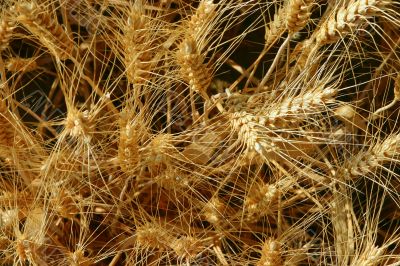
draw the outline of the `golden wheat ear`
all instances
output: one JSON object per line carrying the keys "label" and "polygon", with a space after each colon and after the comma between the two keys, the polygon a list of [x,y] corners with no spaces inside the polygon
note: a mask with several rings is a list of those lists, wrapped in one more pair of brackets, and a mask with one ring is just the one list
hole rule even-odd
{"label": "golden wheat ear", "polygon": [[13,33],[14,30],[16,26],[15,22],[8,17],[9,16],[4,15],[0,20],[0,52],[6,49],[9,45],[9,41],[11,40]]}
{"label": "golden wheat ear", "polygon": [[347,6],[342,6],[327,19],[325,23],[323,23],[316,33],[316,39],[317,43],[321,45],[335,42],[347,35],[350,34],[366,21],[368,18],[379,14],[387,8],[389,7],[392,1],[380,0],[376,1],[360,0],[354,0],[349,2]]}
{"label": "golden wheat ear", "polygon": [[34,35],[40,40],[41,44],[47,48],[53,55],[61,60],[65,60],[72,57],[72,53],[75,47],[74,43],[71,38],[64,29],[58,22],[56,18],[54,18],[50,15],[45,7],[40,5],[35,2],[31,2],[27,3],[20,3],[13,7],[13,11],[17,17],[16,19]]}
{"label": "golden wheat ear", "polygon": [[126,74],[129,82],[136,85],[142,84],[150,78],[152,70],[157,65],[154,58],[156,50],[155,43],[157,40],[158,36],[154,35],[156,31],[155,19],[145,11],[144,3],[140,0],[135,2],[128,12],[127,16],[127,20],[124,26],[123,33],[121,37],[121,42],[123,46],[124,62],[126,69]]}

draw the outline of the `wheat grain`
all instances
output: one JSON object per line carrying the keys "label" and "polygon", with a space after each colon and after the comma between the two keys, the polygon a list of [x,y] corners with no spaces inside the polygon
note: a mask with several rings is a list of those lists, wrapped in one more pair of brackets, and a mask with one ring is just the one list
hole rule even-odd
{"label": "wheat grain", "polygon": [[74,43],[56,19],[51,17],[43,7],[33,2],[28,3],[22,3],[15,6],[15,10],[17,14],[17,20],[23,24],[31,33],[38,37],[42,44],[49,49],[52,54],[62,60],[64,60],[72,57],[72,52],[74,48]]}

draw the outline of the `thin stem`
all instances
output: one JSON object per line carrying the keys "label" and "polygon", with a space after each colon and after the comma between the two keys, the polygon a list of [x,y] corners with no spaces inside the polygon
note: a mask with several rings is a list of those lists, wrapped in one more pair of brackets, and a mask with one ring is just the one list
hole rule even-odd
{"label": "thin stem", "polygon": [[270,77],[277,65],[280,59],[282,54],[285,50],[290,41],[290,37],[289,35],[279,49],[276,55],[274,60],[271,65],[268,71],[264,77],[263,78],[258,87],[258,91],[265,86]]}

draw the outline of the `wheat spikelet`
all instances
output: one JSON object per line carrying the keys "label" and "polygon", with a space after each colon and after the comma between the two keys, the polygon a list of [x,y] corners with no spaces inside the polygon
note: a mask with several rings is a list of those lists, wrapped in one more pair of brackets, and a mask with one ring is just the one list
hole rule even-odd
{"label": "wheat spikelet", "polygon": [[137,0],[129,12],[127,21],[124,27],[124,32],[122,36],[122,44],[124,48],[124,58],[126,69],[126,74],[129,82],[136,84],[143,84],[150,76],[154,62],[154,45],[153,43],[156,36],[152,36],[152,21],[146,14],[143,3]]}
{"label": "wheat spikelet", "polygon": [[215,14],[215,10],[217,6],[213,4],[213,0],[201,0],[195,12],[190,18],[190,20],[187,26],[188,26],[188,34],[194,36],[194,38],[203,32],[202,31],[202,30],[212,18]]}
{"label": "wheat spikelet", "polygon": [[244,202],[244,211],[246,214],[246,219],[251,222],[255,222],[262,216],[269,213],[274,209],[274,205],[276,202],[279,193],[277,188],[275,184],[260,184],[256,183],[249,191],[249,193]]}
{"label": "wheat spikelet", "polygon": [[38,37],[41,41],[44,46],[47,47],[52,54],[62,60],[68,59],[72,56],[72,52],[74,48],[74,44],[73,42],[62,27],[57,21],[49,15],[45,9],[43,11],[42,7],[34,2],[28,3],[22,3],[15,6],[15,10],[17,14],[17,20],[23,24],[30,32]]}
{"label": "wheat spikelet", "polygon": [[268,47],[274,43],[285,31],[286,30],[285,19],[287,13],[287,9],[285,5],[284,7],[279,8],[277,12],[274,15],[273,20],[267,25],[265,25],[265,42],[264,47]]}
{"label": "wheat spikelet", "polygon": [[202,242],[198,239],[194,237],[187,236],[183,236],[179,238],[175,238],[170,244],[171,249],[175,252],[178,257],[182,259],[193,259],[197,256],[202,252],[204,251],[204,247]]}
{"label": "wheat spikelet", "polygon": [[317,43],[321,45],[335,42],[341,38],[355,30],[358,26],[364,22],[368,17],[376,15],[392,1],[378,0],[371,1],[369,0],[352,0],[346,7],[342,7],[321,26],[317,32],[316,39]]}
{"label": "wheat spikelet", "polygon": [[78,139],[79,138],[83,138],[85,142],[90,142],[92,135],[94,131],[94,123],[93,123],[91,115],[88,110],[86,110],[82,112],[74,108],[73,108],[68,112],[67,117],[65,120],[65,132],[66,132],[71,136]]}
{"label": "wheat spikelet", "polygon": [[214,197],[204,204],[203,214],[205,218],[205,220],[212,224],[216,226],[221,226],[225,225],[226,221],[223,214],[225,213],[225,209],[226,207],[224,203],[217,197]]}
{"label": "wheat spikelet", "polygon": [[289,97],[270,109],[272,110],[267,114],[267,123],[276,124],[285,123],[286,121],[297,122],[301,121],[312,115],[326,110],[327,106],[332,103],[334,103],[335,97],[337,94],[337,90],[333,88],[327,88],[325,89],[320,87],[314,90],[306,91],[305,93],[295,97]]}
{"label": "wheat spikelet", "polygon": [[267,239],[263,244],[263,246],[261,252],[261,257],[259,261],[258,261],[256,265],[259,266],[274,266],[283,265],[284,263],[282,256],[281,244],[277,241],[272,239]]}
{"label": "wheat spikelet", "polygon": [[392,135],[388,137],[382,142],[379,142],[373,145],[371,149],[360,154],[349,161],[347,168],[348,174],[352,177],[364,176],[374,172],[377,168],[388,162],[395,161],[399,154],[400,135]]}
{"label": "wheat spikelet", "polygon": [[372,266],[381,265],[381,260],[385,258],[383,256],[385,249],[381,247],[375,246],[369,243],[368,243],[366,247],[361,254],[354,259],[350,265],[353,266],[359,265]]}
{"label": "wheat spikelet", "polygon": [[6,16],[2,16],[4,17],[0,20],[0,52],[7,48],[9,44],[9,42],[11,38],[16,25],[15,26],[15,22],[14,22],[7,17]]}
{"label": "wheat spikelet", "polygon": [[37,61],[31,58],[27,58],[13,57],[6,61],[6,69],[11,72],[15,73],[22,72],[31,72],[37,69],[38,67]]}
{"label": "wheat spikelet", "polygon": [[286,17],[287,25],[287,26],[289,33],[293,33],[297,32],[303,28],[307,24],[311,14],[311,10],[313,6],[314,2],[313,0],[293,0],[288,4],[287,19]]}
{"label": "wheat spikelet", "polygon": [[168,249],[170,244],[173,240],[173,239],[166,230],[159,225],[150,223],[139,227],[136,230],[136,242],[138,246],[144,249]]}
{"label": "wheat spikelet", "polygon": [[200,94],[207,99],[207,89],[211,83],[212,77],[210,68],[205,64],[204,60],[204,56],[199,53],[198,51],[196,42],[192,39],[189,38],[184,40],[179,46],[179,50],[177,54],[177,60],[180,66],[181,74],[183,78],[189,85],[190,89]]}
{"label": "wheat spikelet", "polygon": [[140,159],[139,156],[139,149],[140,139],[143,135],[145,128],[138,124],[137,124],[135,120],[131,124],[126,113],[123,113],[120,118],[120,133],[118,151],[118,161],[123,171],[128,172],[134,169],[134,168],[138,163]]}

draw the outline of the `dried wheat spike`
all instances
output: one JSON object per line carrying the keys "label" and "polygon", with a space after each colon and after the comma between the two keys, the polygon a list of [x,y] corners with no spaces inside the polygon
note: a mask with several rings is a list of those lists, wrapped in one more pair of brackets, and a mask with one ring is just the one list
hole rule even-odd
{"label": "dried wheat spike", "polygon": [[139,160],[139,142],[140,134],[144,132],[139,132],[140,127],[134,120],[133,123],[129,122],[126,114],[122,114],[120,118],[120,133],[118,151],[118,160],[119,164],[124,172],[130,171],[138,164]]}
{"label": "dried wheat spike", "polygon": [[188,236],[184,236],[179,238],[175,238],[170,244],[171,249],[173,250],[180,259],[193,259],[204,250],[204,247],[202,243],[199,239],[192,237]]}
{"label": "dried wheat spike", "polygon": [[285,31],[286,30],[285,19],[287,11],[287,7],[281,7],[274,15],[274,17],[269,24],[265,26],[265,31],[266,29],[265,36],[265,47],[267,47],[274,43]]}
{"label": "dried wheat spike", "polygon": [[244,144],[246,148],[246,152],[250,152],[254,151],[260,154],[264,154],[266,152],[275,152],[276,148],[273,142],[266,142],[266,130],[264,125],[266,121],[265,116],[255,116],[251,114],[244,111],[240,112],[236,112],[228,115],[228,119],[230,120],[231,126],[234,131],[237,132],[239,140]]}
{"label": "dried wheat spike", "polygon": [[300,122],[304,120],[314,114],[327,110],[327,105],[334,103],[337,90],[333,88],[328,88],[324,89],[320,87],[314,90],[309,90],[304,93],[299,95],[295,97],[289,97],[277,104],[272,106],[268,112],[266,116],[266,123],[272,125],[278,125],[282,126],[288,122]]}
{"label": "dried wheat spike", "polygon": [[136,228],[136,242],[138,246],[144,249],[169,249],[170,242],[172,244],[173,238],[169,234],[167,229],[163,228],[159,225],[154,223],[150,223]]}
{"label": "dried wheat spike", "polygon": [[225,219],[223,214],[225,211],[226,207],[224,203],[217,197],[213,197],[206,203],[205,203],[203,211],[204,218],[210,223],[216,226],[220,226],[225,224],[226,223],[226,219]]}
{"label": "dried wheat spike", "polygon": [[37,69],[38,67],[36,60],[31,58],[26,58],[14,57],[7,60],[5,65],[7,70],[14,73],[23,72],[31,72]]}
{"label": "dried wheat spike", "polygon": [[17,13],[17,20],[23,24],[31,33],[38,37],[44,46],[48,48],[51,53],[60,59],[63,60],[67,59],[71,57],[75,45],[63,28],[57,21],[57,19],[51,17],[43,7],[33,2],[17,4],[15,10]]}
{"label": "dried wheat spike", "polygon": [[289,3],[288,7],[287,14],[286,22],[287,20],[287,27],[289,31],[289,33],[293,33],[297,32],[302,29],[306,25],[309,20],[311,14],[311,10],[313,6],[314,2],[313,0],[293,0]]}
{"label": "dried wheat spike", "polygon": [[181,75],[184,80],[190,85],[190,89],[200,94],[207,99],[206,91],[210,84],[212,79],[212,75],[211,70],[204,62],[205,59],[203,55],[199,53],[194,39],[188,38],[183,41],[180,45],[177,54],[177,60],[180,67]]}
{"label": "dried wheat spike", "polygon": [[0,22],[0,52],[4,50],[8,47],[10,39],[11,39],[13,31],[15,27],[15,23],[7,17],[3,17]]}
{"label": "dried wheat spike", "polygon": [[90,142],[94,129],[94,125],[93,120],[91,116],[87,110],[82,112],[78,110],[73,109],[69,111],[68,111],[66,120],[65,121],[65,129],[68,134],[73,137],[78,138],[83,137],[83,138],[86,142]]}
{"label": "dried wheat spike", "polygon": [[347,34],[352,32],[360,25],[365,22],[368,17],[376,15],[392,1],[386,0],[352,0],[346,7],[342,7],[332,16],[322,24],[321,28],[317,31],[316,40],[320,45],[332,43],[342,38]]}
{"label": "dried wheat spike", "polygon": [[262,248],[261,253],[262,254],[260,259],[257,263],[256,265],[259,266],[279,266],[284,265],[284,261],[282,257],[282,254],[281,245],[278,241],[271,239],[267,239],[264,243]]}
{"label": "dried wheat spike", "polygon": [[151,36],[152,32],[152,25],[150,19],[146,16],[143,4],[139,1],[136,1],[129,13],[127,22],[124,28],[124,33],[122,39],[122,44],[124,48],[125,55],[124,58],[124,62],[126,69],[126,74],[129,82],[133,84],[142,84],[149,78],[153,64],[152,62],[154,55],[152,40],[155,36]]}
{"label": "dried wheat spike", "polygon": [[278,190],[275,184],[263,184],[257,183],[253,185],[244,201],[244,211],[246,215],[246,219],[251,222],[257,222],[259,218],[266,214],[271,213],[274,208],[274,203],[276,202],[278,195]]}
{"label": "dried wheat spike", "polygon": [[187,29],[189,34],[196,37],[197,37],[199,33],[200,35],[203,27],[208,25],[207,24],[207,23],[212,17],[215,14],[216,6],[217,5],[213,4],[213,0],[202,0],[199,4],[198,8],[197,8],[195,13],[191,16]]}
{"label": "dried wheat spike", "polygon": [[371,149],[365,152],[358,155],[351,160],[349,160],[346,168],[351,177],[356,177],[369,174],[374,172],[378,167],[387,162],[396,161],[399,155],[400,149],[400,135],[392,135],[388,137],[382,142],[375,144]]}

